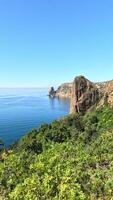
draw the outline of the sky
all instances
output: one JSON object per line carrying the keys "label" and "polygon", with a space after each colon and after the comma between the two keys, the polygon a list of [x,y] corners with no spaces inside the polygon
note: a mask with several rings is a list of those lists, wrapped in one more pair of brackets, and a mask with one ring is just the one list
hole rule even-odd
{"label": "sky", "polygon": [[73,80],[75,76],[82,75],[93,81],[101,81],[113,79],[113,0],[0,0],[0,87],[44,87],[57,86],[65,82],[69,82]]}

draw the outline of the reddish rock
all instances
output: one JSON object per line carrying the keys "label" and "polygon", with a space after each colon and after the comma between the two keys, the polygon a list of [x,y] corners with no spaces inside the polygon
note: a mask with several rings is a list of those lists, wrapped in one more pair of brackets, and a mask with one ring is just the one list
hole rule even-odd
{"label": "reddish rock", "polygon": [[108,96],[108,103],[111,105],[113,105],[113,80],[109,81],[106,83],[106,92]]}
{"label": "reddish rock", "polygon": [[95,85],[95,84],[91,82],[83,76],[79,76],[75,78],[73,83],[71,99],[70,113],[78,112],[79,114],[79,112],[84,113],[96,103],[98,102],[101,97],[101,94],[99,90]]}
{"label": "reddish rock", "polygon": [[113,80],[109,81],[103,82],[94,83],[90,81],[83,76],[79,76],[74,79],[73,83],[67,83],[63,84],[55,91],[53,87],[51,89],[49,93],[49,96],[52,97],[59,97],[61,98],[68,97],[71,99],[70,112],[71,113],[79,112],[84,113],[94,105],[99,102],[98,106],[101,106],[105,104],[111,104],[109,105],[113,106]]}

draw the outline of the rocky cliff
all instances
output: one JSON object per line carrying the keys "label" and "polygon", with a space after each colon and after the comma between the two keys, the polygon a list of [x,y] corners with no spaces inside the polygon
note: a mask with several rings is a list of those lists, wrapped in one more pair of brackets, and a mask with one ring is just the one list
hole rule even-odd
{"label": "rocky cliff", "polygon": [[67,83],[63,84],[55,91],[52,90],[53,94],[53,96],[62,98],[63,97],[68,97],[71,99],[70,108],[70,113],[78,112],[84,113],[88,110],[94,105],[98,103],[101,105],[107,103],[108,103],[111,105],[113,105],[113,80],[105,82],[99,83],[94,83],[90,81],[83,76],[77,76],[72,83]]}
{"label": "rocky cliff", "polygon": [[101,90],[98,89],[95,84],[90,81],[83,76],[79,76],[75,78],[73,84],[71,98],[71,102],[70,111],[71,113],[76,112],[80,113],[78,112],[84,113],[96,103],[101,99],[102,95],[102,94]]}

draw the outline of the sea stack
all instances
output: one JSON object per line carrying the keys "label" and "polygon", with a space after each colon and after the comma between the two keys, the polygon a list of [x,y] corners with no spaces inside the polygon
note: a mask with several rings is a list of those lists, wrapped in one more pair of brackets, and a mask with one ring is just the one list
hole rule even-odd
{"label": "sea stack", "polygon": [[54,96],[55,98],[56,90],[55,92],[54,87],[51,87],[49,91],[49,97],[53,98]]}

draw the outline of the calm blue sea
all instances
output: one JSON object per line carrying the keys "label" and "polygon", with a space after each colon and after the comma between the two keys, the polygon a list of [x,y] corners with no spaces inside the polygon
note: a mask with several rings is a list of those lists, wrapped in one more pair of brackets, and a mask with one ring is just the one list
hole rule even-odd
{"label": "calm blue sea", "polygon": [[4,141],[6,146],[8,146],[13,143],[28,132],[33,128],[38,127],[42,124],[45,123],[49,123],[54,120],[66,115],[69,113],[69,103],[70,105],[69,99],[59,99],[57,98],[51,99],[47,96],[48,92],[48,89],[43,88],[39,89],[40,88],[36,89],[0,89],[0,138]]}

